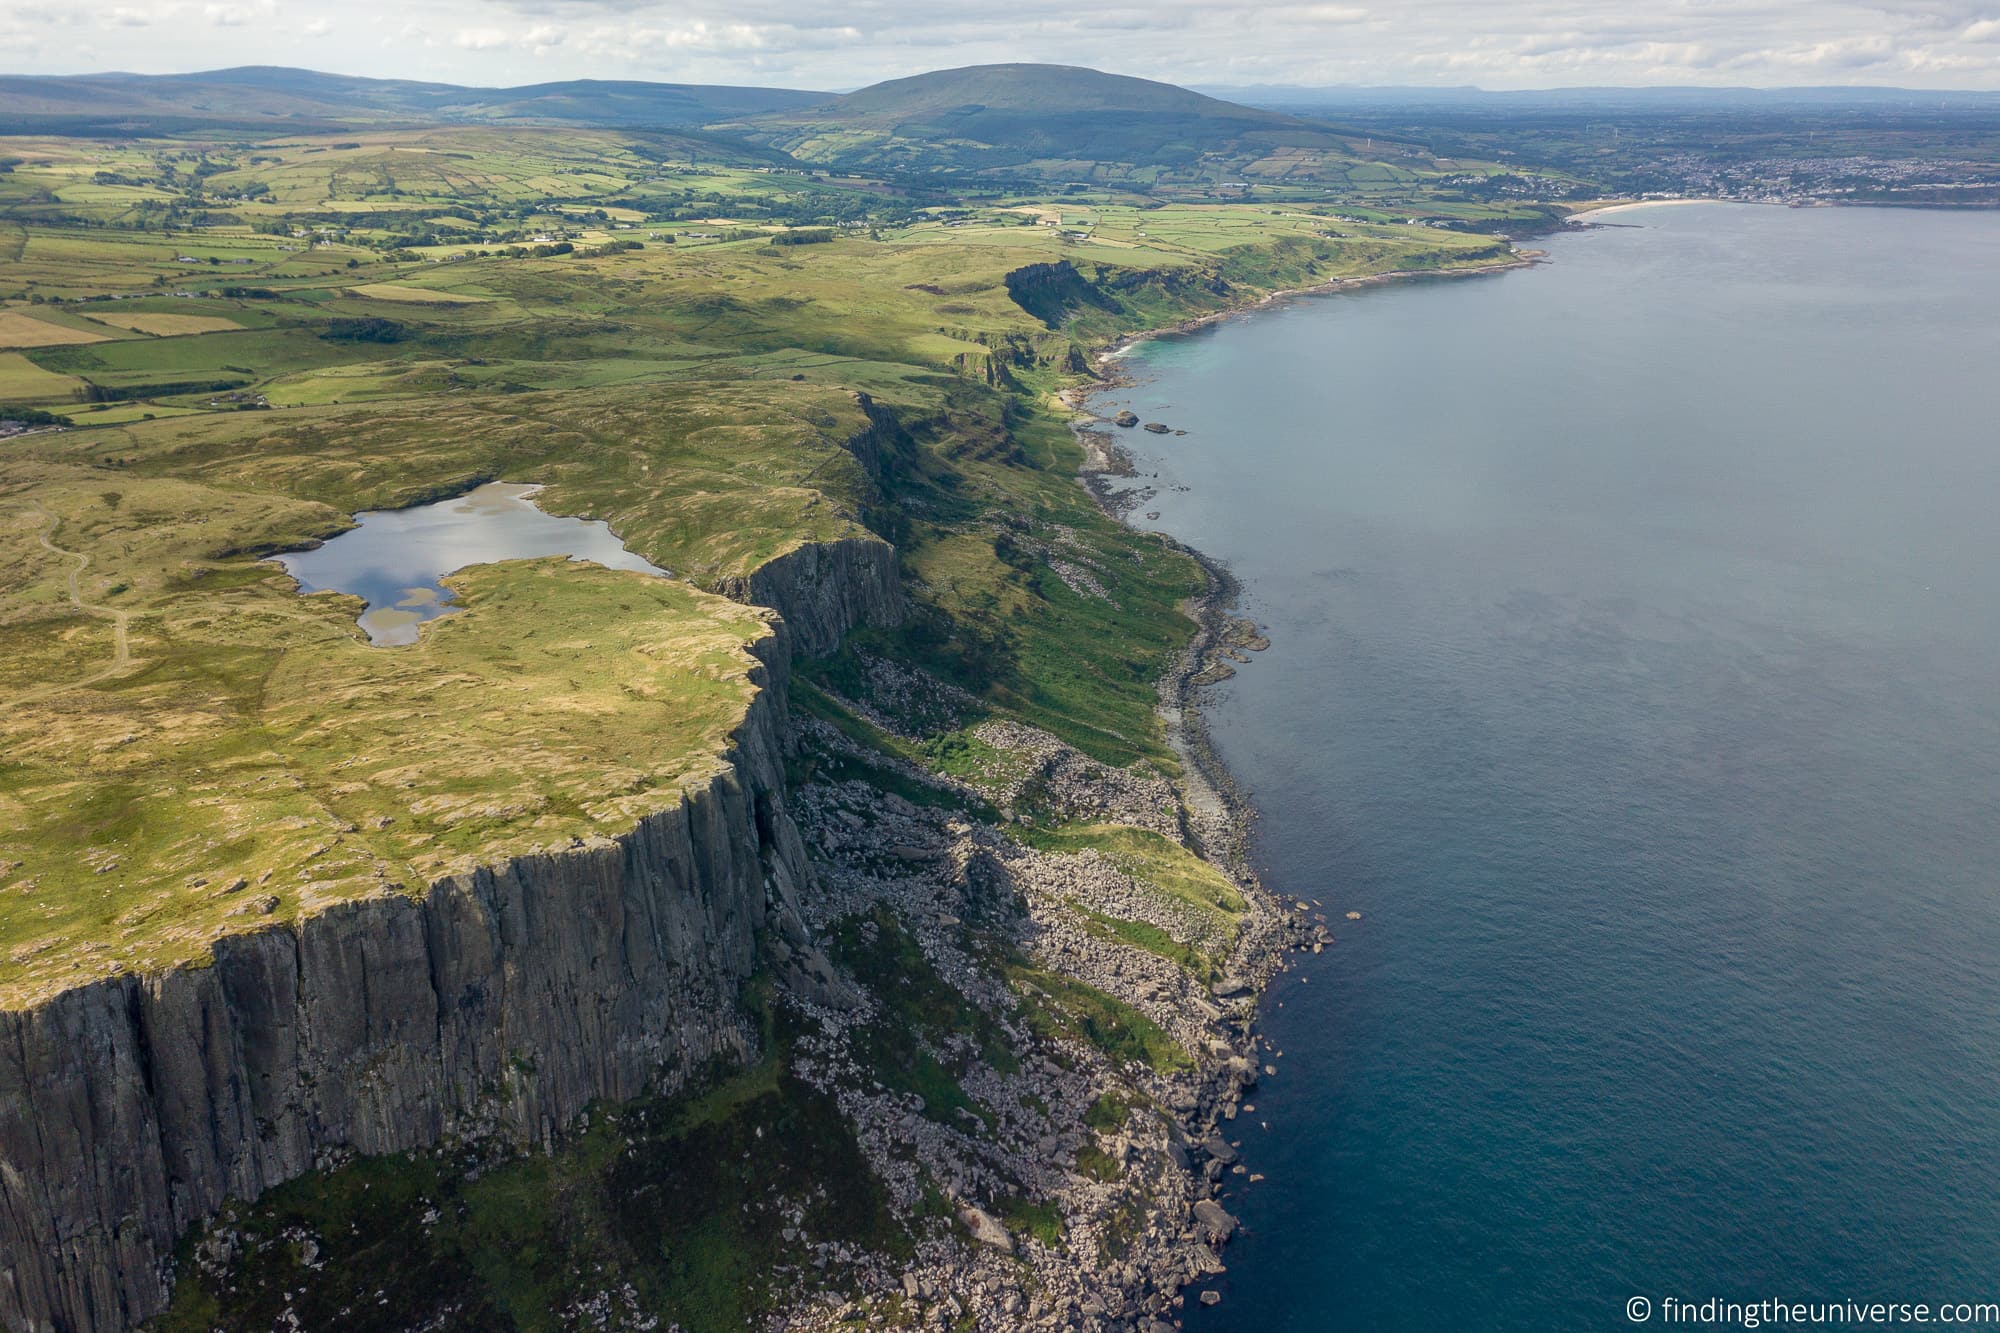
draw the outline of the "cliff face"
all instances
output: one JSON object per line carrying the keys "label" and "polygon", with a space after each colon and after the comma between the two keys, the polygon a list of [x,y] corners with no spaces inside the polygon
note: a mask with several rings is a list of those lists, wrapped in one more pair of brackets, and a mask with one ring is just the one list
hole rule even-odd
{"label": "cliff face", "polygon": [[862,537],[807,543],[760,566],[748,576],[735,576],[719,581],[715,591],[731,599],[777,610],[783,616],[799,654],[816,657],[835,650],[846,631],[859,624],[883,625],[896,623],[904,607],[894,547],[878,538]]}
{"label": "cliff face", "polygon": [[[854,625],[895,623],[904,608],[894,547],[877,537],[806,544],[715,590],[780,614],[784,623],[759,645],[758,692],[717,777],[624,835],[533,854],[432,884],[423,894],[355,901],[297,922],[219,940],[210,965],[83,985],[31,1010],[0,1010],[0,1326],[23,1333],[95,1333],[126,1328],[164,1308],[170,1255],[179,1237],[230,1198],[250,1199],[338,1154],[408,1152],[466,1132],[544,1141],[596,1099],[624,1100],[679,1081],[713,1057],[746,1058],[755,1042],[737,1000],[765,929],[770,958],[805,992],[840,998],[795,906],[808,874],[802,842],[783,806],[785,682],[792,655],[830,653]],[[900,431],[892,417],[859,395],[870,425],[847,444],[878,482]]]}
{"label": "cliff face", "polygon": [[[807,873],[803,847],[783,807],[781,749],[788,644],[783,634],[763,641],[760,688],[719,774],[624,835],[533,854],[433,884],[420,896],[375,898],[216,944],[212,965],[84,985],[32,1010],[0,1012],[0,1322],[23,1333],[122,1329],[164,1307],[166,1261],[179,1235],[232,1196],[246,1198],[303,1173],[337,1149],[379,1154],[423,1147],[458,1132],[499,1132],[526,1142],[546,1137],[597,1098],[628,1099],[718,1055],[742,1058],[753,1043],[736,1002],[764,926],[802,945],[806,941],[793,903]],[[838,634],[829,610],[815,629]]]}
{"label": "cliff face", "polygon": [[1079,272],[1071,261],[1032,264],[1009,272],[1005,278],[1007,290],[1015,303],[1050,329],[1058,329],[1070,317],[1086,307],[1115,312],[1119,306]]}
{"label": "cliff face", "polygon": [[[891,626],[901,619],[905,606],[895,547],[879,537],[860,536],[821,542],[809,542],[771,560],[746,575],[730,575],[716,581],[712,590],[733,600],[779,611],[798,655],[819,656],[835,651],[846,632],[859,625]],[[871,505],[880,504],[880,487],[894,467],[894,455],[908,438],[896,416],[861,392],[854,399],[869,424],[843,441],[876,487]]]}

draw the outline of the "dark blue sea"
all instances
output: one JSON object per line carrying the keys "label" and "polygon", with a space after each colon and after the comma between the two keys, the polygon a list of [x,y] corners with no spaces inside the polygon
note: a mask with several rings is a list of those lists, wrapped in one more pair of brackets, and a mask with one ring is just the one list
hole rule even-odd
{"label": "dark blue sea", "polygon": [[1628,1329],[1627,1300],[1707,1300],[2000,1301],[2000,214],[1703,206],[1643,209],[1550,242],[1551,263],[1530,270],[1313,298],[1135,350],[1136,385],[1099,400],[1188,431],[1184,437],[1121,433],[1157,492],[1137,513],[1231,566],[1275,645],[1224,687],[1211,715],[1220,749],[1260,807],[1255,853],[1271,885],[1324,902],[1338,942],[1278,980],[1264,1022],[1278,1069],[1234,1126],[1258,1185],[1237,1180],[1225,1203],[1244,1221],[1215,1310],[1188,1308],[1190,1331]]}

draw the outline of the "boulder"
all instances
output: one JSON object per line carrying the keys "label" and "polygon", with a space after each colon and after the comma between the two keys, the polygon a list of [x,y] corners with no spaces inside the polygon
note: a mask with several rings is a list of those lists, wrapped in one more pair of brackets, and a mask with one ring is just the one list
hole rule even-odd
{"label": "boulder", "polygon": [[1003,1224],[982,1209],[968,1204],[960,1208],[959,1215],[975,1240],[982,1244],[1009,1254],[1013,1253],[1014,1245],[1011,1236]]}
{"label": "boulder", "polygon": [[1211,1200],[1201,1200],[1193,1206],[1193,1215],[1196,1222],[1212,1241],[1219,1242],[1227,1241],[1233,1234],[1238,1224],[1236,1219],[1219,1205]]}

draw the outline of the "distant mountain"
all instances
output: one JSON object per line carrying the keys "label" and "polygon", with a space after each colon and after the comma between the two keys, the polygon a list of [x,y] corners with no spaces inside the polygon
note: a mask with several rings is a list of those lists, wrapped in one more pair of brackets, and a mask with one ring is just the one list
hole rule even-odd
{"label": "distant mountain", "polygon": [[469,88],[445,84],[355,77],[276,67],[246,67],[184,75],[0,76],[0,132],[170,129],[207,125],[232,128],[376,126],[392,124],[487,123],[626,128],[690,128],[819,104],[828,94],[782,89],[585,80],[507,88]]}
{"label": "distant mountain", "polygon": [[1002,64],[941,71],[881,83],[844,95],[786,89],[586,80],[496,89],[357,77],[261,65],[181,75],[0,76],[0,133],[139,134],[211,129],[253,133],[468,124],[669,130],[768,159],[847,169],[1136,183],[1302,180],[1333,182],[1371,156],[1358,151],[1361,135],[1280,111],[1243,106],[1165,83],[1063,65]]}
{"label": "distant mountain", "polygon": [[1590,87],[1490,91],[1474,87],[1252,85],[1203,88],[1203,92],[1250,106],[1304,113],[1311,111],[1357,112],[1425,110],[1538,113],[1566,111],[1648,113],[1827,110],[2000,110],[2000,92],[1969,90],[1927,90],[1858,86],[1808,86],[1767,88],[1678,86]]}
{"label": "distant mountain", "polygon": [[879,83],[842,96],[827,104],[845,120],[878,128],[927,123],[943,127],[994,128],[998,118],[1020,112],[1050,118],[1114,114],[1192,121],[1244,129],[1287,125],[1289,117],[1225,102],[1176,85],[1080,67],[1017,63],[942,70]]}
{"label": "distant mountain", "polygon": [[880,83],[811,107],[773,112],[734,127],[803,161],[844,168],[1022,173],[1067,178],[1111,174],[1144,175],[1161,170],[1217,176],[1272,173],[1311,176],[1318,166],[1349,163],[1354,156],[1345,137],[1330,127],[1279,112],[1234,104],[1169,84],[1077,67],[1004,63],[941,71]]}

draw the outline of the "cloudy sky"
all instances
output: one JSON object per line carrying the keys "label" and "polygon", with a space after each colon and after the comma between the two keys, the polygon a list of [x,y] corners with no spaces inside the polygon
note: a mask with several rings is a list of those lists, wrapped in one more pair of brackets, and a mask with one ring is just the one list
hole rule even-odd
{"label": "cloudy sky", "polygon": [[120,70],[178,72],[252,63],[296,65],[338,72],[497,85],[591,76],[840,89],[932,68],[1006,60],[1070,62],[1185,83],[1481,85],[1488,88],[1660,84],[1754,85],[1853,84],[2000,89],[2000,0],[1363,0],[1270,4],[1225,0],[674,0],[109,0],[0,0],[0,70],[19,73]]}

